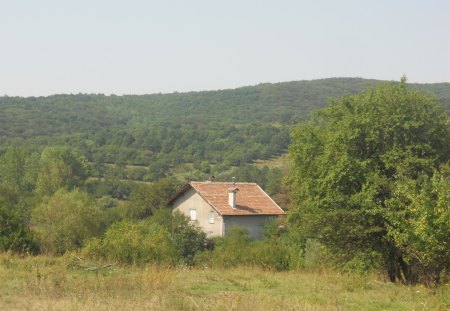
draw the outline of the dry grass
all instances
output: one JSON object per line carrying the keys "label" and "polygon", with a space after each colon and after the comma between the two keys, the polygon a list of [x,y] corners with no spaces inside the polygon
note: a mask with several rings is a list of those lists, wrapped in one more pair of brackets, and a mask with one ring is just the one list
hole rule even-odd
{"label": "dry grass", "polygon": [[350,274],[345,275],[331,271],[275,272],[243,268],[227,270],[207,269],[178,269],[156,266],[138,267],[109,267],[97,270],[85,270],[90,264],[80,262],[74,257],[57,258],[41,257],[31,257],[21,258],[3,254],[0,258],[0,310],[7,310],[188,310],[450,310],[450,295],[449,286],[433,289],[415,286],[392,285],[377,275],[361,276]]}

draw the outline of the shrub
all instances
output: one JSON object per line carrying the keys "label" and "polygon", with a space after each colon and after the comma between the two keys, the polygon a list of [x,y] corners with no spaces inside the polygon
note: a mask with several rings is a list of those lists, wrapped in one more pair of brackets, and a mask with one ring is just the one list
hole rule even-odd
{"label": "shrub", "polygon": [[257,266],[268,269],[281,270],[285,270],[289,268],[289,256],[288,249],[285,244],[281,243],[279,238],[268,238],[258,241],[253,241],[249,239],[247,230],[243,228],[235,227],[231,229],[229,235],[224,238],[214,238],[214,246],[212,250],[199,253],[196,257],[196,264],[225,268],[241,266]]}
{"label": "shrub", "polygon": [[46,198],[42,204],[33,210],[32,217],[33,229],[42,252],[54,254],[62,254],[67,251],[81,248],[86,240],[100,233],[101,223],[101,213],[94,199],[90,197],[87,193],[77,190],[71,192],[61,189],[50,197]]}
{"label": "shrub", "polygon": [[289,269],[289,251],[286,245],[282,243],[280,243],[279,239],[268,240],[256,241],[251,244],[250,255],[253,259],[255,265],[270,269],[273,269],[278,271],[287,270]]}
{"label": "shrub", "polygon": [[177,251],[177,261],[190,266],[194,263],[195,254],[199,251],[205,249],[206,243],[206,234],[197,226],[191,223],[186,216],[178,212],[173,213],[170,209],[163,208],[154,210],[154,215],[149,220],[150,223],[159,225],[166,229],[169,232]]}
{"label": "shrub", "polygon": [[176,249],[168,231],[160,225],[152,224],[147,221],[135,222],[129,220],[125,220],[112,225],[106,232],[103,239],[94,239],[89,242],[83,250],[84,255],[110,260],[124,264],[141,264],[148,263],[173,264],[176,257]]}
{"label": "shrub", "polygon": [[136,264],[153,263],[173,265],[180,263],[192,265],[195,254],[199,251],[204,249],[205,245],[205,234],[198,228],[191,225],[185,216],[175,213],[174,215],[170,210],[164,209],[157,209],[152,217],[146,220],[138,221],[126,220],[113,224],[106,232],[103,239],[93,239],[84,247],[83,252],[86,256],[110,260],[125,264]]}

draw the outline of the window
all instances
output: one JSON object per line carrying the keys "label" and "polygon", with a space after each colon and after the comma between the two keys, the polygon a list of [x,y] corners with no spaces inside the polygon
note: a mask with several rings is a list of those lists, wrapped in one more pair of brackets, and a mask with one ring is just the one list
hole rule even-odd
{"label": "window", "polygon": [[194,209],[190,209],[190,220],[194,221],[197,220],[196,214],[196,210]]}
{"label": "window", "polygon": [[209,216],[209,223],[212,224],[215,222],[214,211],[210,211]]}

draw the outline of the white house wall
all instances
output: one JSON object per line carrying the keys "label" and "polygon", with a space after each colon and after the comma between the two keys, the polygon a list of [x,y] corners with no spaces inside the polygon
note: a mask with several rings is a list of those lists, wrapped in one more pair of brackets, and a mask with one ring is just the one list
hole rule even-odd
{"label": "white house wall", "polygon": [[[173,210],[180,212],[190,218],[190,210],[194,209],[196,212],[197,224],[201,227],[208,237],[215,236],[223,236],[223,220],[221,216],[193,189],[189,189],[173,203]],[[210,223],[210,213],[213,213],[214,217],[214,223]]]}

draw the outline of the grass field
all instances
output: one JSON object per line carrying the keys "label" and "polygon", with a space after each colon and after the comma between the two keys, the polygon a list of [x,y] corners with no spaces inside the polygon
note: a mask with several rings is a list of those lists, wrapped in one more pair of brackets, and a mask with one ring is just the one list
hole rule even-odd
{"label": "grass field", "polygon": [[369,275],[343,274],[328,270],[289,272],[274,272],[251,268],[239,268],[230,270],[170,268],[154,266],[140,267],[121,267],[111,266],[95,270],[93,263],[80,262],[76,257],[53,258],[40,256],[22,258],[0,253],[0,310],[208,310],[450,310],[450,287],[446,285],[436,288],[426,288],[422,286],[407,286],[388,283],[381,275]]}
{"label": "grass field", "polygon": [[281,168],[287,166],[289,161],[287,153],[271,159],[265,160],[257,160],[255,161],[255,165],[259,168],[261,168],[265,166],[267,166],[272,169],[273,168]]}

